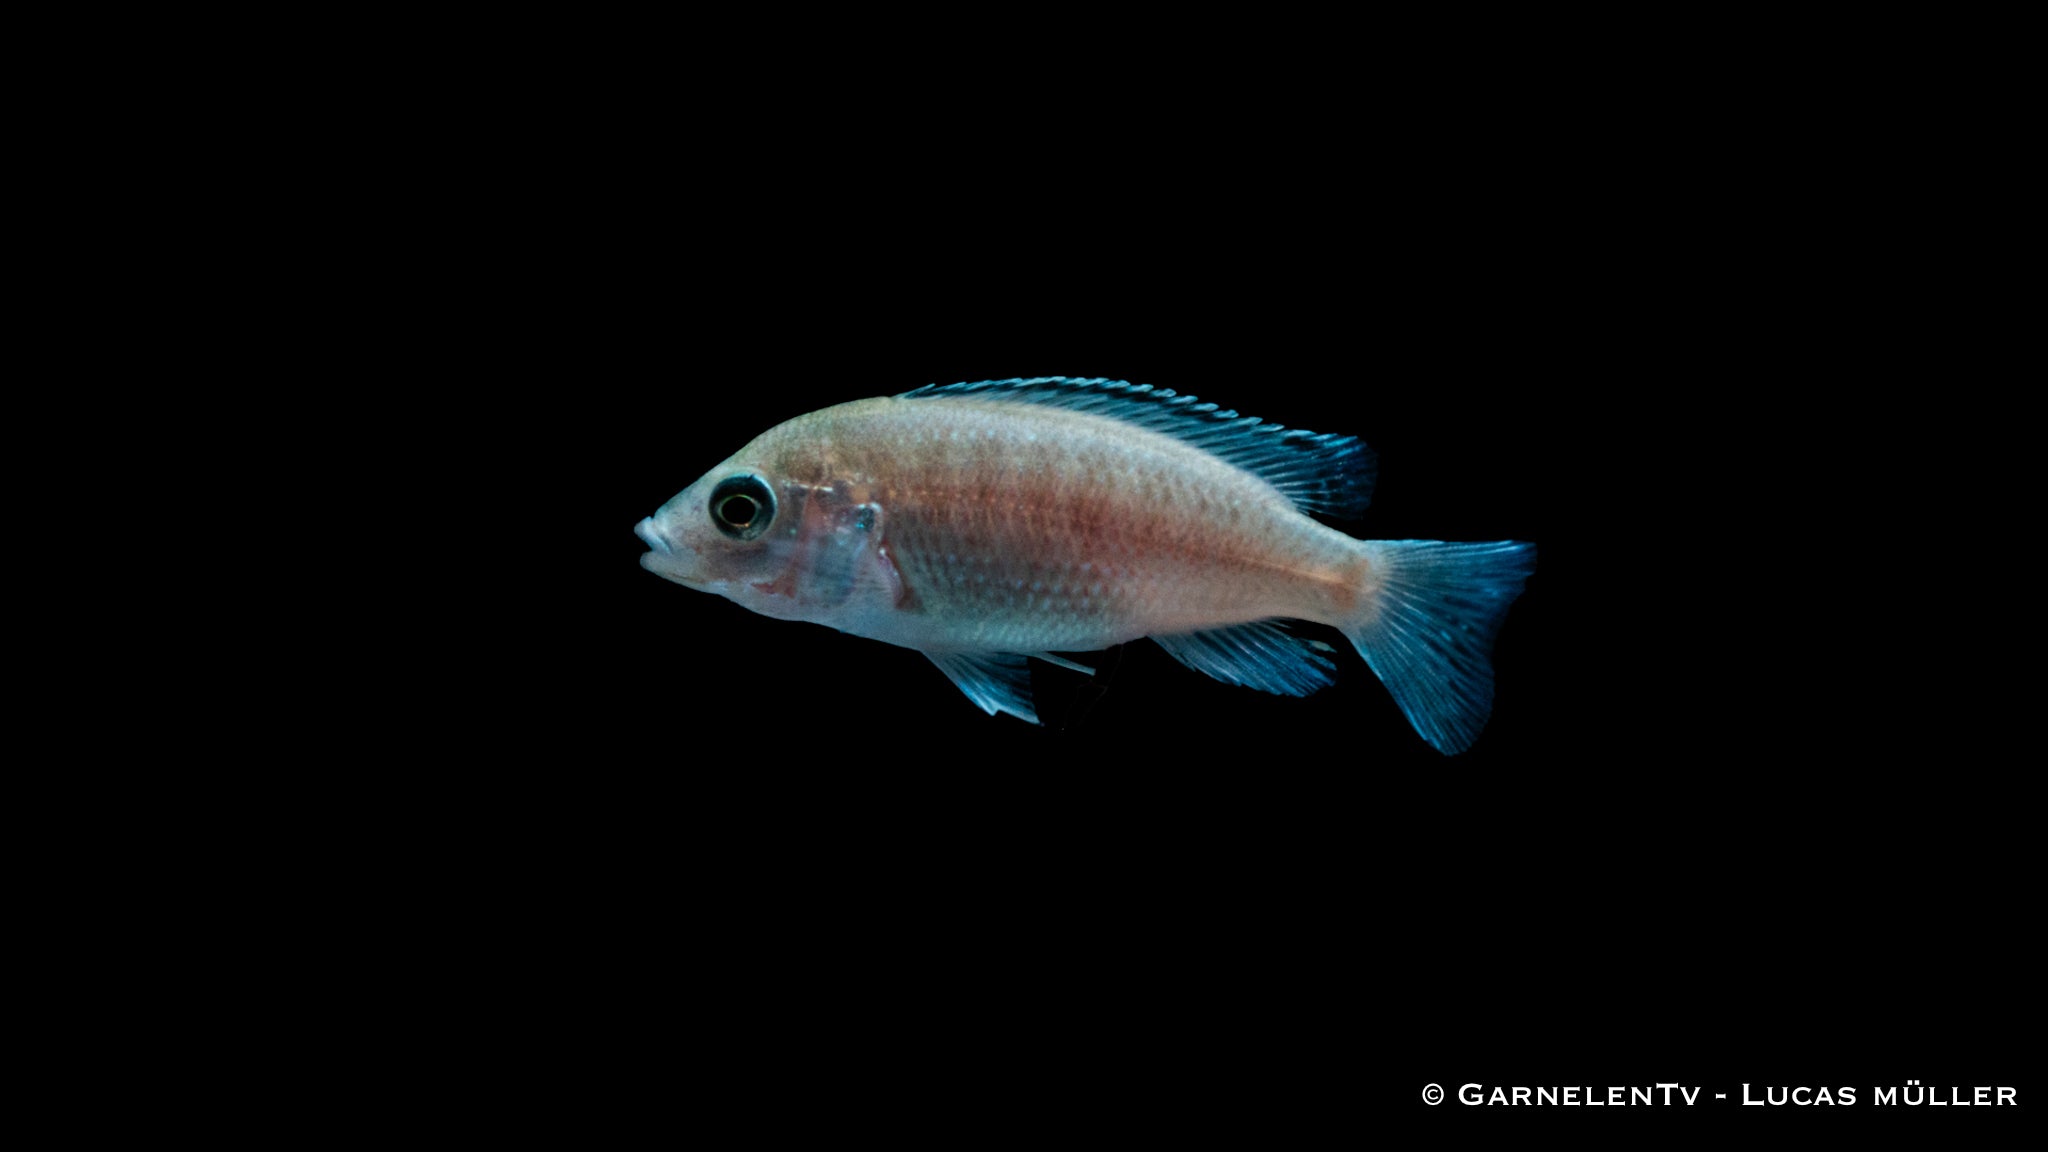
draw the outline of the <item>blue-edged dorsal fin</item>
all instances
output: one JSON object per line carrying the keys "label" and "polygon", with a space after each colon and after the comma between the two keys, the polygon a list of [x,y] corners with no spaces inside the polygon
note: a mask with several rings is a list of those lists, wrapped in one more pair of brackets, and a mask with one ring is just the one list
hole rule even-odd
{"label": "blue-edged dorsal fin", "polygon": [[1189,634],[1156,635],[1151,638],[1184,665],[1222,681],[1281,695],[1306,696],[1332,683],[1335,666],[1329,655],[1331,646],[1290,633],[1274,621],[1260,621]]}
{"label": "blue-edged dorsal fin", "polygon": [[926,386],[900,395],[905,398],[975,397],[1036,404],[1102,415],[1180,439],[1271,483],[1300,510],[1344,518],[1357,517],[1368,505],[1376,473],[1375,454],[1357,438],[1281,427],[1166,389],[1113,380],[1039,377]]}

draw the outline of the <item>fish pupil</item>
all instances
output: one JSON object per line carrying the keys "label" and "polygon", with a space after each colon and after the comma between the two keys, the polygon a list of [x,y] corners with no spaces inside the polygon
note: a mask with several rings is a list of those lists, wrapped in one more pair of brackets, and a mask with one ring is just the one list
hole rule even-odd
{"label": "fish pupil", "polygon": [[743,495],[733,495],[720,504],[720,515],[729,525],[742,528],[748,526],[759,509],[752,499]]}

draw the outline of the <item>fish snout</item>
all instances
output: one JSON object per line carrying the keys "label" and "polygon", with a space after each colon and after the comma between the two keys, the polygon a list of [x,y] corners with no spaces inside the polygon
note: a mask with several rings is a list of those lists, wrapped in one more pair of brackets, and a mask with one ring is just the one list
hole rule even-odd
{"label": "fish snout", "polygon": [[641,567],[667,579],[693,588],[702,586],[694,571],[694,551],[686,548],[679,549],[671,540],[655,517],[648,517],[635,526],[635,535],[651,548],[639,557]]}
{"label": "fish snout", "polygon": [[674,550],[664,536],[662,536],[652,517],[647,517],[638,523],[634,529],[636,536],[651,548],[665,556],[674,556]]}

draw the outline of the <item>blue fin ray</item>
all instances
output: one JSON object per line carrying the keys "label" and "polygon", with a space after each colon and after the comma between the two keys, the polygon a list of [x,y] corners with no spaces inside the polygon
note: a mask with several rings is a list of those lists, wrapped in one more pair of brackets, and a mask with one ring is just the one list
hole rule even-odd
{"label": "blue fin ray", "polygon": [[1366,544],[1378,575],[1378,592],[1363,608],[1360,617],[1342,628],[1421,736],[1445,755],[1468,749],[1489,717],[1495,689],[1490,651],[1508,609],[1534,569],[1535,547],[1520,542],[1456,543],[1429,541],[1379,541]]}
{"label": "blue fin ray", "polygon": [[925,386],[898,396],[905,399],[984,398],[1041,405],[1101,415],[1179,439],[1265,480],[1302,511],[1346,518],[1357,517],[1368,505],[1377,473],[1373,451],[1355,437],[1284,428],[1168,390],[1107,379],[1040,377]]}
{"label": "blue fin ray", "polygon": [[1031,683],[1027,657],[1021,654],[968,652],[937,653],[926,652],[927,657],[965,694],[986,713],[1007,712],[1033,724],[1040,723],[1032,702]]}
{"label": "blue fin ray", "polygon": [[1333,683],[1334,664],[1327,655],[1330,646],[1289,633],[1275,621],[1262,621],[1194,633],[1155,636],[1151,638],[1182,664],[1224,682],[1287,696],[1305,696]]}

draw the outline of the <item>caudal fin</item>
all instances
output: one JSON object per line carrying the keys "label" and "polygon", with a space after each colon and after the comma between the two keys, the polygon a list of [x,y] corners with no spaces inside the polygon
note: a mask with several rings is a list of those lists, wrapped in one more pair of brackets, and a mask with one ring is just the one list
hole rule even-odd
{"label": "caudal fin", "polygon": [[1471,746],[1489,717],[1494,694],[1491,650],[1505,614],[1534,568],[1535,546],[1521,542],[1453,543],[1430,541],[1377,541],[1367,543],[1378,584],[1377,594],[1366,599],[1361,618],[1345,623],[1342,629],[1387,688],[1419,734],[1442,753],[1455,754]]}

